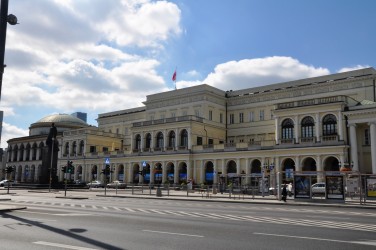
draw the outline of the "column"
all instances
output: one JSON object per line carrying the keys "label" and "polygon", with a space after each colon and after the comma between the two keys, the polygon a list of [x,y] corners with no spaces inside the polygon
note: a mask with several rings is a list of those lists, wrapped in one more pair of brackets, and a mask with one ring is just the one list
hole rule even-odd
{"label": "column", "polygon": [[222,173],[223,175],[227,175],[227,171],[225,165],[225,161],[226,160],[222,159]]}
{"label": "column", "polygon": [[321,141],[321,135],[320,130],[321,124],[320,119],[320,115],[318,112],[316,115],[315,129],[316,135],[316,141],[319,142]]}
{"label": "column", "polygon": [[191,162],[189,159],[186,163],[187,167],[187,182],[191,179],[193,178],[190,176],[192,176],[191,171]]}
{"label": "column", "polygon": [[299,117],[297,116],[295,116],[294,132],[295,136],[295,143],[300,143],[299,138],[299,130],[300,126]]}
{"label": "column", "polygon": [[191,147],[192,143],[192,138],[191,129],[189,128],[187,129],[188,135],[188,146],[187,144],[188,148],[188,149],[192,149],[192,145]]}
{"label": "column", "polygon": [[177,161],[175,161],[174,164],[174,184],[179,184],[179,166],[177,165]]}
{"label": "column", "polygon": [[217,184],[218,182],[218,168],[216,163],[217,163],[214,159],[213,164],[214,164],[213,169],[214,173],[213,174],[213,185]]}
{"label": "column", "polygon": [[167,171],[165,164],[165,162],[161,163],[163,164],[162,167],[162,184],[164,184],[165,183],[167,179],[167,175],[166,171]]}
{"label": "column", "polygon": [[301,157],[297,156],[295,158],[295,171],[302,171],[300,164],[300,159],[299,158]]}
{"label": "column", "polygon": [[321,157],[320,155],[317,155],[316,160],[316,171],[318,172],[317,176],[317,180],[318,182],[322,182],[324,181],[323,170],[322,166]]}
{"label": "column", "polygon": [[251,180],[250,176],[251,172],[250,174],[249,158],[246,158],[246,163],[245,161],[246,169],[245,171],[246,175],[246,185],[250,185],[251,182],[249,181]]}
{"label": "column", "polygon": [[279,143],[280,138],[279,131],[280,131],[279,128],[279,117],[275,117],[275,135],[276,145],[280,144]]}
{"label": "column", "polygon": [[351,160],[353,163],[353,171],[359,171],[358,158],[357,138],[356,133],[356,124],[349,124],[350,128],[350,142],[351,156]]}
{"label": "column", "polygon": [[338,126],[339,140],[342,141],[343,141],[343,120],[341,111],[339,111],[338,114]]}
{"label": "column", "polygon": [[150,162],[150,184],[154,184],[155,180],[155,173],[156,165],[155,167],[154,162]]}
{"label": "column", "polygon": [[372,174],[376,174],[376,126],[375,122],[371,122],[373,123],[370,123],[370,127],[371,145],[371,152],[372,170]]}
{"label": "column", "polygon": [[203,166],[203,162],[204,161],[200,160],[200,165],[199,163],[200,167],[200,183],[204,183],[205,181],[205,167]]}
{"label": "column", "polygon": [[134,141],[135,137],[134,139],[134,133],[132,133],[131,136],[131,152],[133,152],[134,148]]}
{"label": "column", "polygon": [[197,162],[193,161],[193,166],[192,164],[193,172],[193,179],[196,184],[198,183],[197,176],[197,168],[196,163]]}
{"label": "column", "polygon": [[241,173],[240,159],[239,158],[236,160],[237,168],[237,175],[240,175]]}
{"label": "column", "polygon": [[140,147],[140,151],[143,152],[145,141],[144,134],[143,130],[140,134],[141,138]]}
{"label": "column", "polygon": [[132,167],[131,163],[127,163],[128,167],[128,181],[129,183],[133,183],[133,174]]}
{"label": "column", "polygon": [[178,148],[178,141],[180,138],[179,134],[178,133],[178,129],[175,129],[175,141],[174,150],[177,150]]}

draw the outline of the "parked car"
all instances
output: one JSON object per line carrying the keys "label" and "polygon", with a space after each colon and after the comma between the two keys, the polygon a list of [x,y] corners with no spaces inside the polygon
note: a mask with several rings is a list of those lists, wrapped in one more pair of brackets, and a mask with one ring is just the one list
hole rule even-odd
{"label": "parked car", "polygon": [[104,187],[103,183],[99,181],[93,181],[91,182],[90,182],[86,185],[90,188],[95,188]]}
{"label": "parked car", "polygon": [[8,186],[8,181],[10,185],[14,183],[11,181],[6,180],[2,180],[1,182],[0,180],[0,187],[4,187]]}
{"label": "parked car", "polygon": [[74,183],[75,187],[76,186],[84,187],[87,186],[87,183],[81,180],[75,180]]}
{"label": "parked car", "polygon": [[126,188],[127,184],[126,186],[126,183],[119,181],[114,181],[112,182],[108,184],[107,183],[107,188],[115,188],[122,189]]}
{"label": "parked car", "polygon": [[324,182],[320,182],[320,183],[313,184],[311,187],[312,196],[314,196],[316,194],[325,194],[326,190],[326,184]]}

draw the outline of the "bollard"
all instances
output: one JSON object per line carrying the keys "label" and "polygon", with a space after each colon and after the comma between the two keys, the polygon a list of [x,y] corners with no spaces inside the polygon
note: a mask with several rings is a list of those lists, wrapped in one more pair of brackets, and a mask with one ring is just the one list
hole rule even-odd
{"label": "bollard", "polygon": [[156,196],[158,197],[162,197],[162,194],[160,186],[157,187]]}

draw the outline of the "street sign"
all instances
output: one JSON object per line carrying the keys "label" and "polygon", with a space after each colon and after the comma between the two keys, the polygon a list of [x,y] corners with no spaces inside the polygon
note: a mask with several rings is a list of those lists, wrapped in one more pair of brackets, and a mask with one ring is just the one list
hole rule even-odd
{"label": "street sign", "polygon": [[104,163],[106,164],[110,164],[110,158],[107,157],[107,159],[106,157]]}
{"label": "street sign", "polygon": [[146,161],[143,161],[142,164],[143,167],[146,167],[147,165]]}

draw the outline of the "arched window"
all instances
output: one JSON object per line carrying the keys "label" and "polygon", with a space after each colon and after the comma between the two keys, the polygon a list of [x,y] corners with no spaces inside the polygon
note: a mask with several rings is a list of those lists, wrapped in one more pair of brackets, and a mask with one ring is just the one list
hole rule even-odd
{"label": "arched window", "polygon": [[77,155],[77,143],[78,142],[74,141],[72,147],[73,148],[73,152],[72,152],[74,156]]}
{"label": "arched window", "polygon": [[160,132],[157,134],[156,140],[157,138],[156,144],[156,148],[162,148],[164,147],[164,143],[163,134],[164,133]]}
{"label": "arched window", "polygon": [[175,133],[174,131],[170,131],[169,136],[168,143],[168,147],[174,147],[175,145]]}
{"label": "arched window", "polygon": [[332,114],[327,114],[323,119],[323,136],[336,135],[337,135],[337,131],[336,128],[337,122],[336,117]]}
{"label": "arched window", "polygon": [[141,149],[141,137],[138,133],[135,138],[135,145],[134,149]]}
{"label": "arched window", "polygon": [[146,136],[145,143],[145,148],[148,149],[151,147],[151,135],[149,132]]}
{"label": "arched window", "polygon": [[180,138],[181,136],[180,141],[180,146],[184,146],[187,147],[188,145],[188,133],[186,129],[185,129],[181,131]]}
{"label": "arched window", "polygon": [[32,147],[32,160],[36,160],[37,158],[36,159],[37,153],[37,145],[35,142]]}
{"label": "arched window", "polygon": [[69,155],[69,144],[70,143],[66,142],[65,147],[65,154],[68,155]]}
{"label": "arched window", "polygon": [[293,121],[289,118],[287,119],[285,119],[282,123],[282,139],[293,139],[294,137],[293,130],[294,132],[294,125]]}
{"label": "arched window", "polygon": [[302,122],[301,123],[301,137],[304,138],[310,138],[314,137],[314,122],[313,118],[308,116],[308,117],[303,118]]}
{"label": "arched window", "polygon": [[83,154],[84,152],[84,141],[80,141],[79,150],[79,154]]}

